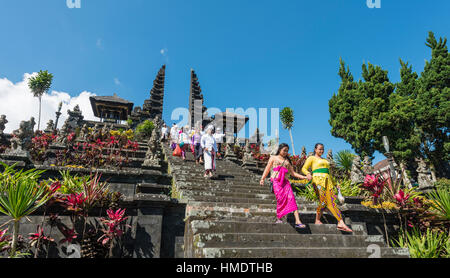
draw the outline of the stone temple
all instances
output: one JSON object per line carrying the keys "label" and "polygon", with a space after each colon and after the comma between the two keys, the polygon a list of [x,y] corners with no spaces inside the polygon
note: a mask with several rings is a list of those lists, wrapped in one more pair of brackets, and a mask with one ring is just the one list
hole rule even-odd
{"label": "stone temple", "polygon": [[[91,98],[91,104],[98,121],[86,121],[78,110],[70,111],[70,117],[60,129],[51,131],[52,125],[48,124],[48,133],[60,135],[63,140],[51,144],[38,158],[12,151],[0,153],[1,162],[23,169],[33,169],[45,170],[42,179],[61,179],[61,171],[70,171],[71,175],[89,175],[94,171],[101,174],[100,180],[107,182],[110,192],[118,192],[123,196],[114,202],[114,206],[125,209],[127,217],[121,239],[109,249],[109,257],[132,258],[366,258],[375,256],[386,258],[409,257],[408,249],[388,247],[386,237],[397,233],[399,226],[396,212],[385,212],[383,216],[379,211],[362,206],[360,198],[347,197],[340,209],[346,222],[355,233],[349,234],[337,230],[335,217],[325,211],[322,225],[314,225],[316,203],[297,197],[301,221],[308,227],[300,231],[294,228],[294,217],[289,215],[286,222],[276,224],[276,200],[268,184],[261,186],[259,180],[265,165],[253,159],[247,139],[243,157],[239,157],[234,151],[233,138],[227,144],[224,158],[217,161],[217,172],[214,178],[208,179],[203,178],[203,165],[196,165],[192,154],[188,151],[186,162],[173,155],[169,144],[160,141],[159,128],[154,130],[151,136],[138,141],[135,150],[120,149],[113,152],[127,157],[125,166],[96,166],[95,170],[84,165],[73,166],[58,162],[58,158],[67,151],[86,146],[89,140],[102,140],[110,130],[129,129],[121,121],[132,120],[132,128],[144,121],[162,119],[165,87],[165,65],[156,74],[149,96],[140,107],[115,95]],[[81,235],[84,230],[88,231],[87,236],[71,240],[70,244],[49,244],[42,254],[33,247],[30,251],[38,257],[58,258],[77,257],[95,258],[105,256],[101,251],[98,240],[93,240],[91,233],[96,229],[84,229],[78,222],[73,228]],[[55,243],[64,241],[66,236],[57,230],[61,227],[72,227],[73,213],[63,209],[47,211],[44,206],[28,216],[31,221],[21,221],[20,234],[25,238],[37,230],[38,225],[42,225],[46,235],[53,237]],[[193,112],[196,104],[201,106],[199,115],[191,115],[190,125],[195,125],[194,119],[198,119],[203,126],[213,123],[220,124],[227,116],[235,119],[230,126],[224,126],[224,131],[237,133],[249,119],[241,115],[223,114],[211,117],[205,116],[204,96],[196,74],[192,69],[187,108]],[[31,151],[27,147],[33,135],[34,119],[22,122],[21,127],[14,131],[15,145],[20,145],[24,153]],[[98,205],[89,212],[89,218],[94,223],[106,217],[105,208]],[[14,148],[11,142],[13,135],[0,132],[0,141],[8,150]],[[55,228],[50,216],[57,214],[60,221]],[[0,214],[0,224],[8,223],[10,217]],[[1,119],[2,132],[7,121],[7,115]],[[257,142],[262,135],[257,131],[254,136]],[[371,247],[377,246],[376,253]],[[90,128],[94,137],[90,138]],[[11,221],[8,229],[12,231]]]}

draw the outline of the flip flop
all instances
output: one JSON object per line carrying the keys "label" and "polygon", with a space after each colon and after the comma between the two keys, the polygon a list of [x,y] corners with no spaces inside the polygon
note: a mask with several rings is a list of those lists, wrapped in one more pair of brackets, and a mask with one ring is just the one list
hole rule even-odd
{"label": "flip flop", "polygon": [[302,229],[306,228],[306,225],[304,224],[295,224],[295,228],[299,228]]}
{"label": "flip flop", "polygon": [[337,227],[337,229],[344,232],[348,232],[353,233],[353,231],[349,228],[345,228]]}

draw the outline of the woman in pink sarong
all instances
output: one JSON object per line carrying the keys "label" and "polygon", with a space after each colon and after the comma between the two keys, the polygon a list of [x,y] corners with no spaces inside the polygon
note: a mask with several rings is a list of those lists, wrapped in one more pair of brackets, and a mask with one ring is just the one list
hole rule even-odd
{"label": "woman in pink sarong", "polygon": [[300,175],[294,171],[288,154],[289,146],[284,143],[280,145],[276,154],[270,158],[260,181],[260,185],[264,185],[264,181],[272,168],[271,181],[273,185],[273,189],[277,202],[277,216],[278,220],[277,223],[282,223],[281,219],[289,213],[294,212],[295,222],[295,228],[305,228],[305,225],[301,223],[299,216],[297,203],[289,181],[286,176],[288,173],[292,176],[301,179],[306,179],[306,176]]}

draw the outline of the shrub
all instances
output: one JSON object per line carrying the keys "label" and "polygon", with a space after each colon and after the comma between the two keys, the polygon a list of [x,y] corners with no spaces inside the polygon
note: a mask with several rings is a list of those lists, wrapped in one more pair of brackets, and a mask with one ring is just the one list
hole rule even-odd
{"label": "shrub", "polygon": [[411,232],[406,231],[402,231],[399,236],[399,240],[393,240],[393,245],[409,249],[410,255],[413,258],[437,258],[445,256],[445,252],[446,242],[448,242],[448,237],[445,233],[435,232],[430,230],[432,229],[427,229],[425,233],[422,234],[419,230],[414,228]]}
{"label": "shrub", "polygon": [[154,123],[152,121],[148,120],[145,121],[137,126],[136,130],[136,134],[140,135],[142,137],[150,137],[152,132],[155,127]]}

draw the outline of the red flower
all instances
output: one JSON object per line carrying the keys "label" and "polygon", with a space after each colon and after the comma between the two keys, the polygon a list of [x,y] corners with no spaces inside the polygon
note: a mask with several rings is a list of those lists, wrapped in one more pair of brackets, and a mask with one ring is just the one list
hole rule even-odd
{"label": "red flower", "polygon": [[75,229],[67,229],[62,226],[61,227],[60,229],[65,238],[60,241],[60,243],[62,243],[66,242],[71,243],[72,241],[72,240],[76,239],[78,235],[76,234]]}
{"label": "red flower", "polygon": [[399,205],[403,207],[405,206],[410,196],[409,194],[406,194],[402,191],[404,190],[399,190],[399,192],[398,193],[394,195],[394,197]]}
{"label": "red flower", "polygon": [[34,246],[39,240],[42,242],[53,242],[54,240],[53,238],[45,236],[44,233],[43,228],[38,225],[37,229],[37,233],[31,233],[29,234],[29,238],[31,241],[31,246]]}
{"label": "red flower", "polygon": [[50,187],[51,194],[53,194],[57,191],[58,191],[61,186],[62,186],[60,182],[59,181],[55,181],[57,182],[52,183]]}
{"label": "red flower", "polygon": [[117,237],[120,237],[123,233],[119,226],[120,223],[128,218],[129,217],[124,217],[125,213],[125,209],[118,209],[116,212],[110,209],[106,211],[109,219],[101,218],[102,223],[107,227],[107,229],[103,229],[104,235],[101,236],[98,240],[98,242],[102,240],[102,244],[105,245],[111,240]]}
{"label": "red flower", "polygon": [[84,202],[85,202],[87,198],[84,197],[83,193],[79,193],[81,194],[72,194],[68,196],[67,197],[65,201],[66,205],[68,205],[67,209],[70,210],[77,212],[82,210],[82,206]]}
{"label": "red flower", "polygon": [[8,241],[9,239],[9,237],[5,236],[6,233],[8,229],[7,227],[5,230],[0,230],[0,242]]}

